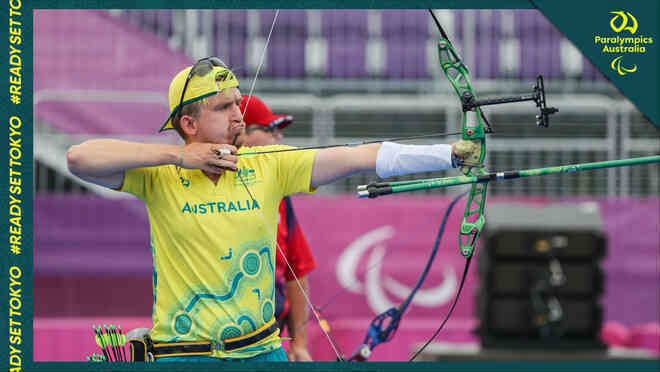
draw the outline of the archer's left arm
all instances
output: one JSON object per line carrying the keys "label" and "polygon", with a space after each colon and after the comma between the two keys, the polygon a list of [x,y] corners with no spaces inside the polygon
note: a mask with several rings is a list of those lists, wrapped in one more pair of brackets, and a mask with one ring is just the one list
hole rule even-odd
{"label": "archer's left arm", "polygon": [[316,187],[334,182],[338,180],[360,172],[374,172],[376,167],[376,160],[377,154],[380,144],[371,144],[352,147],[343,147],[324,149],[318,151],[315,157],[310,184],[311,187]]}
{"label": "archer's left arm", "polygon": [[[416,173],[443,170],[457,166],[453,155],[456,151],[456,144],[450,145],[405,145],[389,142],[384,142],[380,144],[372,144],[349,147],[331,148],[319,150],[315,156],[310,185],[315,188],[361,172],[376,172],[380,178]],[[456,156],[463,157],[462,153],[457,153]]]}

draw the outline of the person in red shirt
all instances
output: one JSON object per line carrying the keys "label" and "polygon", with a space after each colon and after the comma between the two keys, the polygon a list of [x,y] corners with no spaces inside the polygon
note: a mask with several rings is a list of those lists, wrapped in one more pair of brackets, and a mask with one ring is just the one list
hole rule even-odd
{"label": "person in red shirt", "polygon": [[[305,290],[309,294],[307,274],[316,267],[311,251],[294,213],[291,199],[287,196],[280,202],[277,238],[277,243],[286,256],[285,262],[279,249],[276,253],[276,308],[275,315],[281,327],[286,325],[291,339],[290,346],[287,354],[290,361],[312,361],[307,347],[306,326],[308,315],[308,310],[304,295],[295,280],[296,276]],[[275,115],[263,101],[255,96],[243,95],[240,108],[244,115],[245,128],[239,137],[239,143],[243,146],[256,146],[273,145],[279,143],[283,137],[282,130],[293,122],[294,118],[290,115]],[[287,260],[295,273],[295,277],[287,266]]]}

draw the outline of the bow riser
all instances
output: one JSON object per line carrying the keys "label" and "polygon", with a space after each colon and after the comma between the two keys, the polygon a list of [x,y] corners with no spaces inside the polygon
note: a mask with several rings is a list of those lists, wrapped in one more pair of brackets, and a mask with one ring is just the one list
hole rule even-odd
{"label": "bow riser", "polygon": [[[471,86],[468,69],[461,60],[459,55],[448,40],[444,39],[440,39],[438,43],[438,52],[441,67],[447,78],[453,87],[461,102],[467,99],[477,99]],[[463,109],[464,113],[462,121],[462,140],[482,141],[485,140],[485,127],[481,110],[478,106],[468,110]],[[482,144],[482,150],[480,156],[479,161],[483,160],[485,153],[485,144]]]}
{"label": "bow riser", "polygon": [[[438,44],[438,53],[441,67],[462,103],[463,107],[462,130],[462,140],[471,141],[479,146],[480,151],[472,157],[464,160],[482,164],[485,158],[486,148],[485,138],[486,128],[481,110],[478,106],[470,107],[466,104],[477,100],[470,82],[468,69],[462,61],[458,53],[447,39],[441,38]],[[459,232],[459,250],[462,255],[467,258],[472,256],[477,241],[485,222],[484,211],[487,189],[487,184],[472,184],[470,191],[466,208]],[[464,167],[460,170],[467,176],[477,176],[487,173],[482,167]]]}

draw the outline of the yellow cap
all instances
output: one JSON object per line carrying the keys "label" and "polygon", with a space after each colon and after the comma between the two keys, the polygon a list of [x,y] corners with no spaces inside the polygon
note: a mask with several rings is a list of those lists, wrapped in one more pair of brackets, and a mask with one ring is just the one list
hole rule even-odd
{"label": "yellow cap", "polygon": [[[202,77],[197,74],[193,74],[185,88],[185,94],[182,104],[183,105],[199,100],[217,93],[225,89],[239,86],[239,82],[231,70],[221,66],[213,66],[211,70]],[[190,66],[179,72],[172,80],[169,89],[169,105],[170,113],[167,119],[159,131],[160,132],[170,129],[174,129],[172,121],[173,118],[180,108],[181,96],[187,78],[193,66]]]}

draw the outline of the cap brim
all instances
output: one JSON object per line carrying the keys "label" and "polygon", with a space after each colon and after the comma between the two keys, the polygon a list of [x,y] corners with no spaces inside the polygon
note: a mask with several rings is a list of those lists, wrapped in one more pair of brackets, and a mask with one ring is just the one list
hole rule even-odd
{"label": "cap brim", "polygon": [[[173,120],[175,115],[178,111],[180,106],[178,104],[172,111],[162,126],[159,130],[158,133],[162,132],[166,130],[175,129],[173,126]],[[185,105],[210,96],[218,93],[216,92],[212,92],[196,97],[187,100],[183,102],[181,106],[185,106]]]}
{"label": "cap brim", "polygon": [[158,133],[162,132],[166,130],[174,129],[172,122],[173,117],[176,112],[177,111],[172,111],[174,112],[171,112],[167,119],[160,129],[159,128]]}
{"label": "cap brim", "polygon": [[274,115],[274,120],[271,121],[268,126],[271,127],[276,127],[280,129],[283,129],[288,126],[292,123],[294,119],[293,116],[280,114],[281,115]]}

